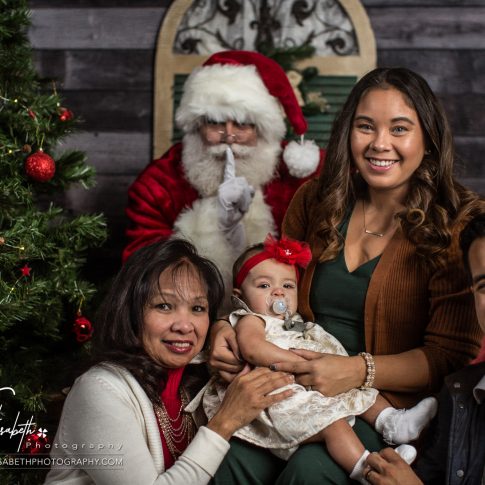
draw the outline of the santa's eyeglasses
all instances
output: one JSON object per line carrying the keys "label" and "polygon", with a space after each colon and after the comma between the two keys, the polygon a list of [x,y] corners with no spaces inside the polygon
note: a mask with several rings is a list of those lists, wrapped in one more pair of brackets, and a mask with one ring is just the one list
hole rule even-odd
{"label": "santa's eyeglasses", "polygon": [[220,121],[205,117],[202,123],[208,134],[219,136],[222,141],[229,141],[233,142],[243,140],[249,135],[252,135],[256,129],[255,124],[251,123],[240,122],[232,120]]}

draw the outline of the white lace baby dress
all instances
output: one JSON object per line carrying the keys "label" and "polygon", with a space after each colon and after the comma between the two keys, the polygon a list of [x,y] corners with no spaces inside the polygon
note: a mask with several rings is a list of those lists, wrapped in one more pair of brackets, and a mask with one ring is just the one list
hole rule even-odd
{"label": "white lace baby dress", "polygon": [[[375,402],[378,391],[374,389],[353,389],[333,397],[327,397],[316,391],[307,390],[297,383],[278,389],[275,393],[290,388],[294,390],[294,394],[286,400],[271,406],[260,414],[253,422],[237,431],[234,436],[258,446],[270,449],[275,455],[286,460],[294,453],[301,442],[317,433],[338,419],[345,418],[353,425],[355,416],[364,412]],[[298,314],[292,318],[299,317],[303,331],[285,329],[283,320],[275,317],[253,313],[245,309],[238,309],[230,314],[231,324],[235,325],[242,316],[250,314],[258,316],[265,322],[266,340],[284,349],[296,348],[341,355],[348,355],[340,342],[318,325],[310,322],[304,324]],[[213,377],[189,406],[193,408],[202,398],[202,407],[210,420],[219,408],[227,387],[225,383]]]}

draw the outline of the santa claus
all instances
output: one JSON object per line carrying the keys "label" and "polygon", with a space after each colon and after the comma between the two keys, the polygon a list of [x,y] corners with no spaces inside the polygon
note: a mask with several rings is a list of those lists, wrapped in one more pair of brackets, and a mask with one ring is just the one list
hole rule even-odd
{"label": "santa claus", "polygon": [[138,248],[159,239],[182,237],[193,242],[201,254],[213,260],[222,272],[226,284],[231,288],[231,270],[233,262],[246,246],[263,241],[268,233],[277,235],[288,204],[297,188],[321,168],[322,153],[312,141],[282,142],[286,132],[285,115],[294,132],[303,138],[307,125],[286,74],[276,62],[258,53],[249,51],[223,51],[213,55],[187,79],[180,105],[176,113],[176,123],[184,132],[183,142],[173,146],[159,159],[153,161],[139,176],[129,189],[129,205],[126,212],[131,224],[127,231],[129,242],[123,253],[124,260]]}

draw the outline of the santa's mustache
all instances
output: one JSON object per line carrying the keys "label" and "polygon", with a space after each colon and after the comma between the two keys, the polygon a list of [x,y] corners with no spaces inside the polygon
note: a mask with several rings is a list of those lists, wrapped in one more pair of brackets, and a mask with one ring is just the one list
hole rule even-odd
{"label": "santa's mustache", "polygon": [[254,146],[250,146],[242,145],[235,143],[231,144],[221,143],[222,144],[207,146],[205,147],[206,153],[215,158],[221,159],[225,159],[227,146],[229,146],[234,154],[235,158],[244,159],[251,157],[258,148]]}

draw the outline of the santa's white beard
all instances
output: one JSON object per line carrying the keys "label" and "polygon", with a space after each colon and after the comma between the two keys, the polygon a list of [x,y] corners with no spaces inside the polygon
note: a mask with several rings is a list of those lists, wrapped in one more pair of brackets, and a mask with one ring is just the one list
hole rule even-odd
{"label": "santa's white beard", "polygon": [[[199,192],[202,197],[207,197],[215,195],[220,184],[222,183],[225,163],[225,153],[228,145],[224,143],[209,146],[204,143],[198,133],[189,133],[184,136],[183,141],[182,163],[188,180],[195,189]],[[248,146],[236,144],[231,145],[236,163],[236,176],[243,176],[255,188],[263,186],[273,178],[278,164],[281,147],[279,142],[273,143],[258,138],[257,146]]]}

